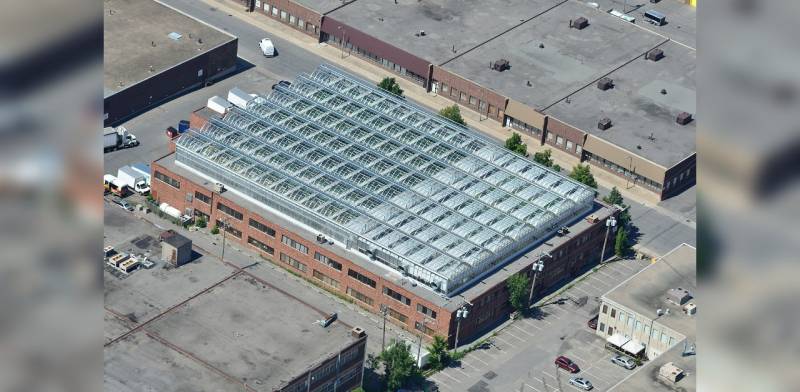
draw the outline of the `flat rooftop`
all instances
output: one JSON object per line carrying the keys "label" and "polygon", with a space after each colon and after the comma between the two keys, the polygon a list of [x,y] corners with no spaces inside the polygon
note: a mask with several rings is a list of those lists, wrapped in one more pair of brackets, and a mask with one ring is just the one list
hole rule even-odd
{"label": "flat rooftop", "polygon": [[[443,68],[505,96],[539,110],[546,108],[628,62],[640,56],[666,39],[577,1],[569,0],[513,30],[445,64]],[[489,62],[504,59],[509,61],[511,68],[502,72],[489,69]],[[581,30],[570,28],[570,21],[580,17],[588,19],[589,25]],[[562,118],[568,123],[571,118]]]}
{"label": "flat rooftop", "polygon": [[191,130],[177,140],[177,160],[201,172],[218,174],[222,183],[270,204],[330,237],[360,250],[376,260],[406,273],[435,290],[450,294],[520,250],[546,238],[567,222],[587,213],[593,202],[595,190],[511,152],[480,133],[454,123],[325,64],[310,75],[301,74],[290,87],[277,87],[268,96],[252,98],[244,107],[231,109],[223,118],[211,118],[201,130]]}
{"label": "flat rooftop", "polygon": [[[173,67],[178,64],[236,38],[231,35],[158,2],[149,0],[105,0],[103,4],[104,30],[104,96],[108,96]],[[173,32],[180,34],[180,38],[174,40],[168,35]]]}
{"label": "flat rooftop", "polygon": [[[544,112],[569,123],[587,132],[667,168],[671,167],[696,151],[696,119],[686,125],[677,124],[676,118],[680,112],[687,112],[696,117],[697,110],[695,76],[696,52],[674,42],[668,42],[658,47],[664,52],[665,57],[656,62],[638,58],[609,74],[615,86],[607,91],[600,90],[594,83],[569,96],[569,103],[564,99]],[[612,120],[612,127],[604,131],[597,128],[598,121],[605,116]]]}
{"label": "flat rooftop", "polygon": [[[493,0],[473,1],[451,0],[397,0],[397,4],[391,0],[358,0],[356,2],[332,12],[328,16],[429,62],[436,65],[441,64],[449,60],[558,4],[564,0]],[[481,62],[482,68],[488,68],[488,58]],[[425,32],[425,36],[416,36],[421,30]]]}
{"label": "flat rooftop", "polygon": [[[690,317],[683,313],[679,307],[666,301],[667,290],[674,288],[682,288],[686,290],[693,296],[697,294],[696,271],[696,248],[683,243],[652,264],[608,292],[602,297],[627,308],[639,314],[655,318],[657,309],[670,309],[669,314],[665,314],[657,318],[657,322],[666,326],[688,337],[692,340],[696,334],[696,315]],[[698,313],[704,311],[697,298],[692,297],[689,301],[698,305]]]}
{"label": "flat rooftop", "polygon": [[328,13],[336,9],[350,4],[357,0],[293,0],[294,2],[304,6],[318,13],[323,15]]}

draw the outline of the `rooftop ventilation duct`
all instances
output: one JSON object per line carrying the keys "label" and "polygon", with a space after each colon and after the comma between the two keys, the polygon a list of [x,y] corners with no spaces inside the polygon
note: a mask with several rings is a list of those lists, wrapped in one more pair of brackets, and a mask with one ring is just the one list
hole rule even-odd
{"label": "rooftop ventilation duct", "polygon": [[598,123],[598,129],[602,130],[606,130],[610,128],[612,125],[612,123],[610,119],[606,117],[603,117]]}
{"label": "rooftop ventilation duct", "polygon": [[506,70],[510,69],[510,64],[508,60],[506,59],[502,59],[495,61],[492,65],[492,69],[493,69],[499,72],[502,72]]}
{"label": "rooftop ventilation duct", "polygon": [[681,125],[686,125],[690,123],[693,119],[692,115],[690,113],[686,112],[682,112],[676,117],[676,122]]}
{"label": "rooftop ventilation duct", "polygon": [[570,28],[575,28],[579,30],[583,29],[589,25],[588,19],[584,17],[578,17],[578,18],[574,20],[570,20]]}
{"label": "rooftop ventilation duct", "polygon": [[646,57],[647,60],[656,61],[658,61],[664,57],[664,53],[662,49],[657,48],[647,52]]}
{"label": "rooftop ventilation duct", "polygon": [[668,289],[667,296],[667,300],[679,306],[681,306],[688,302],[692,297],[690,293],[686,289],[680,287]]}
{"label": "rooftop ventilation duct", "polygon": [[612,88],[613,86],[613,81],[612,79],[607,77],[602,77],[597,83],[598,90],[599,89],[605,91]]}

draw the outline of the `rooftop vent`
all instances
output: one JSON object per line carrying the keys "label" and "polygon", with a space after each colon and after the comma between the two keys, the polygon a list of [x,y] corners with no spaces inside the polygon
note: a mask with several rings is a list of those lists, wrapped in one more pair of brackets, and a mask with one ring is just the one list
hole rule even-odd
{"label": "rooftop vent", "polygon": [[692,298],[691,294],[686,289],[679,287],[668,290],[667,295],[667,300],[677,305],[682,306]]}
{"label": "rooftop vent", "polygon": [[415,36],[420,37],[424,37],[426,34],[424,30],[420,30],[419,32],[415,33]]}
{"label": "rooftop vent", "polygon": [[598,123],[598,129],[602,130],[606,130],[610,128],[612,125],[612,123],[610,119],[606,117],[603,117]]}
{"label": "rooftop vent", "polygon": [[684,312],[688,315],[692,315],[696,314],[697,310],[697,308],[696,304],[690,302],[683,306]]}
{"label": "rooftop vent", "polygon": [[662,49],[657,48],[647,52],[645,59],[653,61],[658,61],[664,57],[664,54]]}
{"label": "rooftop vent", "polygon": [[224,192],[225,191],[225,187],[222,183],[216,182],[218,183],[215,183],[213,188],[216,193],[220,194]]}
{"label": "rooftop vent", "polygon": [[570,28],[575,28],[579,30],[581,30],[588,26],[589,24],[588,20],[584,17],[578,17],[578,18],[574,20],[570,20]]}
{"label": "rooftop vent", "polygon": [[182,39],[182,35],[176,32],[172,32],[168,34],[168,37],[173,40],[178,41],[181,37]]}
{"label": "rooftop vent", "polygon": [[366,333],[363,328],[359,327],[360,326],[355,326],[351,331],[351,336],[355,338],[360,338],[365,336],[367,334]]}
{"label": "rooftop vent", "polygon": [[495,61],[492,65],[492,69],[493,69],[499,72],[502,72],[506,70],[510,69],[510,64],[508,60],[506,59],[502,59]]}
{"label": "rooftop vent", "polygon": [[676,118],[676,122],[681,125],[686,125],[690,123],[693,119],[692,115],[689,113],[685,112],[681,112]]}
{"label": "rooftop vent", "polygon": [[607,77],[602,77],[597,83],[597,87],[601,90],[605,91],[609,89],[613,88],[613,81],[612,79]]}

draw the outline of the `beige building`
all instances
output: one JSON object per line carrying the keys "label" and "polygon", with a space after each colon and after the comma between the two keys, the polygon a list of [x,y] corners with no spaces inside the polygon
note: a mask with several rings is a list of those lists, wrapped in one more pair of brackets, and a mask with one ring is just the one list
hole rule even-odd
{"label": "beige building", "polygon": [[697,300],[693,295],[696,290],[696,249],[690,245],[682,244],[649,266],[611,290],[602,297],[596,333],[606,339],[608,349],[620,351],[632,356],[653,359],[674,347],[685,342],[687,349],[695,343]]}

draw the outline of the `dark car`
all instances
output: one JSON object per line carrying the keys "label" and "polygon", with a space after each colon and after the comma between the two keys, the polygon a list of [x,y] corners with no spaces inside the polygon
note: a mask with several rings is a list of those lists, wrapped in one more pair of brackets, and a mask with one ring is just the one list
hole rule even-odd
{"label": "dark car", "polygon": [[599,315],[597,316],[595,316],[589,320],[588,319],[587,325],[590,329],[595,330],[597,330],[598,320]]}
{"label": "dark car", "polygon": [[568,358],[564,356],[560,356],[556,358],[554,363],[558,367],[568,371],[571,373],[575,373],[579,372],[579,368],[573,361]]}
{"label": "dark car", "polygon": [[290,85],[291,87],[291,82],[284,80],[282,80],[277,83],[272,85],[272,87],[271,87],[273,90],[278,86],[286,87],[287,89]]}

